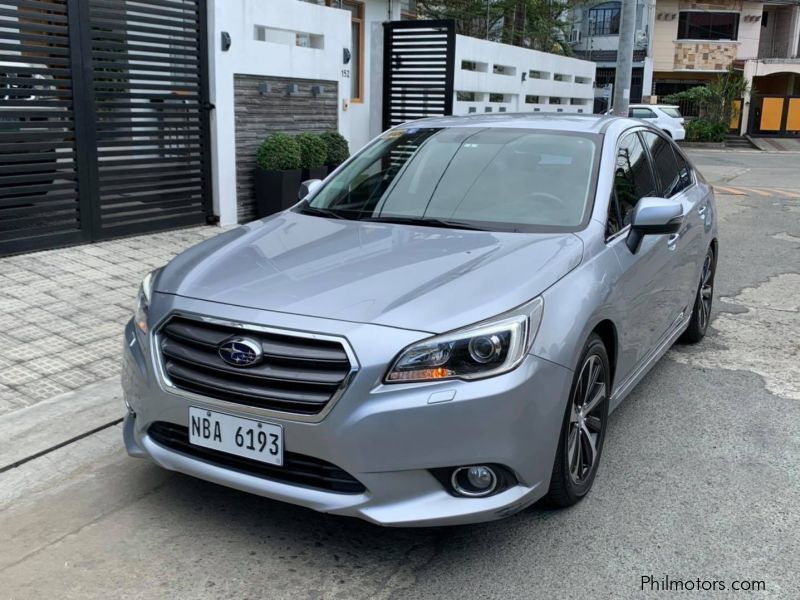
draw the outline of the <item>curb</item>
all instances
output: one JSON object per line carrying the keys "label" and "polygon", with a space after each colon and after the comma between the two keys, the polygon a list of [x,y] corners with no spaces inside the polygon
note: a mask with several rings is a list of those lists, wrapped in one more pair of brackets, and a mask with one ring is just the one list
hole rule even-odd
{"label": "curb", "polygon": [[125,412],[119,378],[116,376],[74,391],[68,392],[0,417],[0,473],[7,471],[59,448],[120,422]]}

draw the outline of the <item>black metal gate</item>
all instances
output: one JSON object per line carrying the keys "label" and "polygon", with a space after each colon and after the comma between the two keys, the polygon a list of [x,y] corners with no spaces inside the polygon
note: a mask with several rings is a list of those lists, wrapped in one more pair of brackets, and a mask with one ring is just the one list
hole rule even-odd
{"label": "black metal gate", "polygon": [[383,125],[384,130],[410,120],[432,116],[452,115],[455,50],[455,23],[451,20],[406,21],[391,21],[384,24]]}
{"label": "black metal gate", "polygon": [[206,35],[205,0],[1,0],[0,5],[0,255],[202,223],[210,212]]}

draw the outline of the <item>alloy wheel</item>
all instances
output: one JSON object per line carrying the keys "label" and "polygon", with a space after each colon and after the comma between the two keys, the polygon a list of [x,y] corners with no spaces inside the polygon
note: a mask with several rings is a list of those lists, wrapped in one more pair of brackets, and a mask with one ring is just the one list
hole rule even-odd
{"label": "alloy wheel", "polygon": [[596,354],[591,354],[584,360],[571,403],[570,421],[567,445],[567,463],[571,479],[577,484],[582,484],[591,476],[598,458],[598,444],[602,437],[604,418],[603,404],[607,394],[607,377],[603,363]]}
{"label": "alloy wheel", "polygon": [[699,324],[701,331],[705,330],[709,321],[713,295],[713,255],[710,251],[706,257],[703,267],[700,286],[699,311]]}

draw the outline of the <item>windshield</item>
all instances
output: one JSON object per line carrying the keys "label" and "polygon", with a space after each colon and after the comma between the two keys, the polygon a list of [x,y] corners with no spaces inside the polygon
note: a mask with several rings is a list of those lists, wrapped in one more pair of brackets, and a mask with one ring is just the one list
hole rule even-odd
{"label": "windshield", "polygon": [[682,115],[677,107],[661,107],[662,112],[671,117],[676,118],[682,118]]}
{"label": "windshield", "polygon": [[388,132],[360,153],[309,201],[300,205],[300,212],[325,216],[359,220],[375,220],[507,231],[574,230],[582,224],[590,208],[597,151],[596,136],[523,129],[459,128],[407,128]]}

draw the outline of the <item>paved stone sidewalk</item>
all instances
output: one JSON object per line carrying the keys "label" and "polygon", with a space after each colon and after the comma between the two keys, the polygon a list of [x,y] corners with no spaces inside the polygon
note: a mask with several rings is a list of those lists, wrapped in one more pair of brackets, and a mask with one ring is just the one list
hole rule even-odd
{"label": "paved stone sidewalk", "polygon": [[197,227],[36,253],[0,258],[0,415],[84,386],[119,373],[123,326],[132,313],[139,284],[148,271],[162,265],[185,248],[221,232],[219,227]]}

